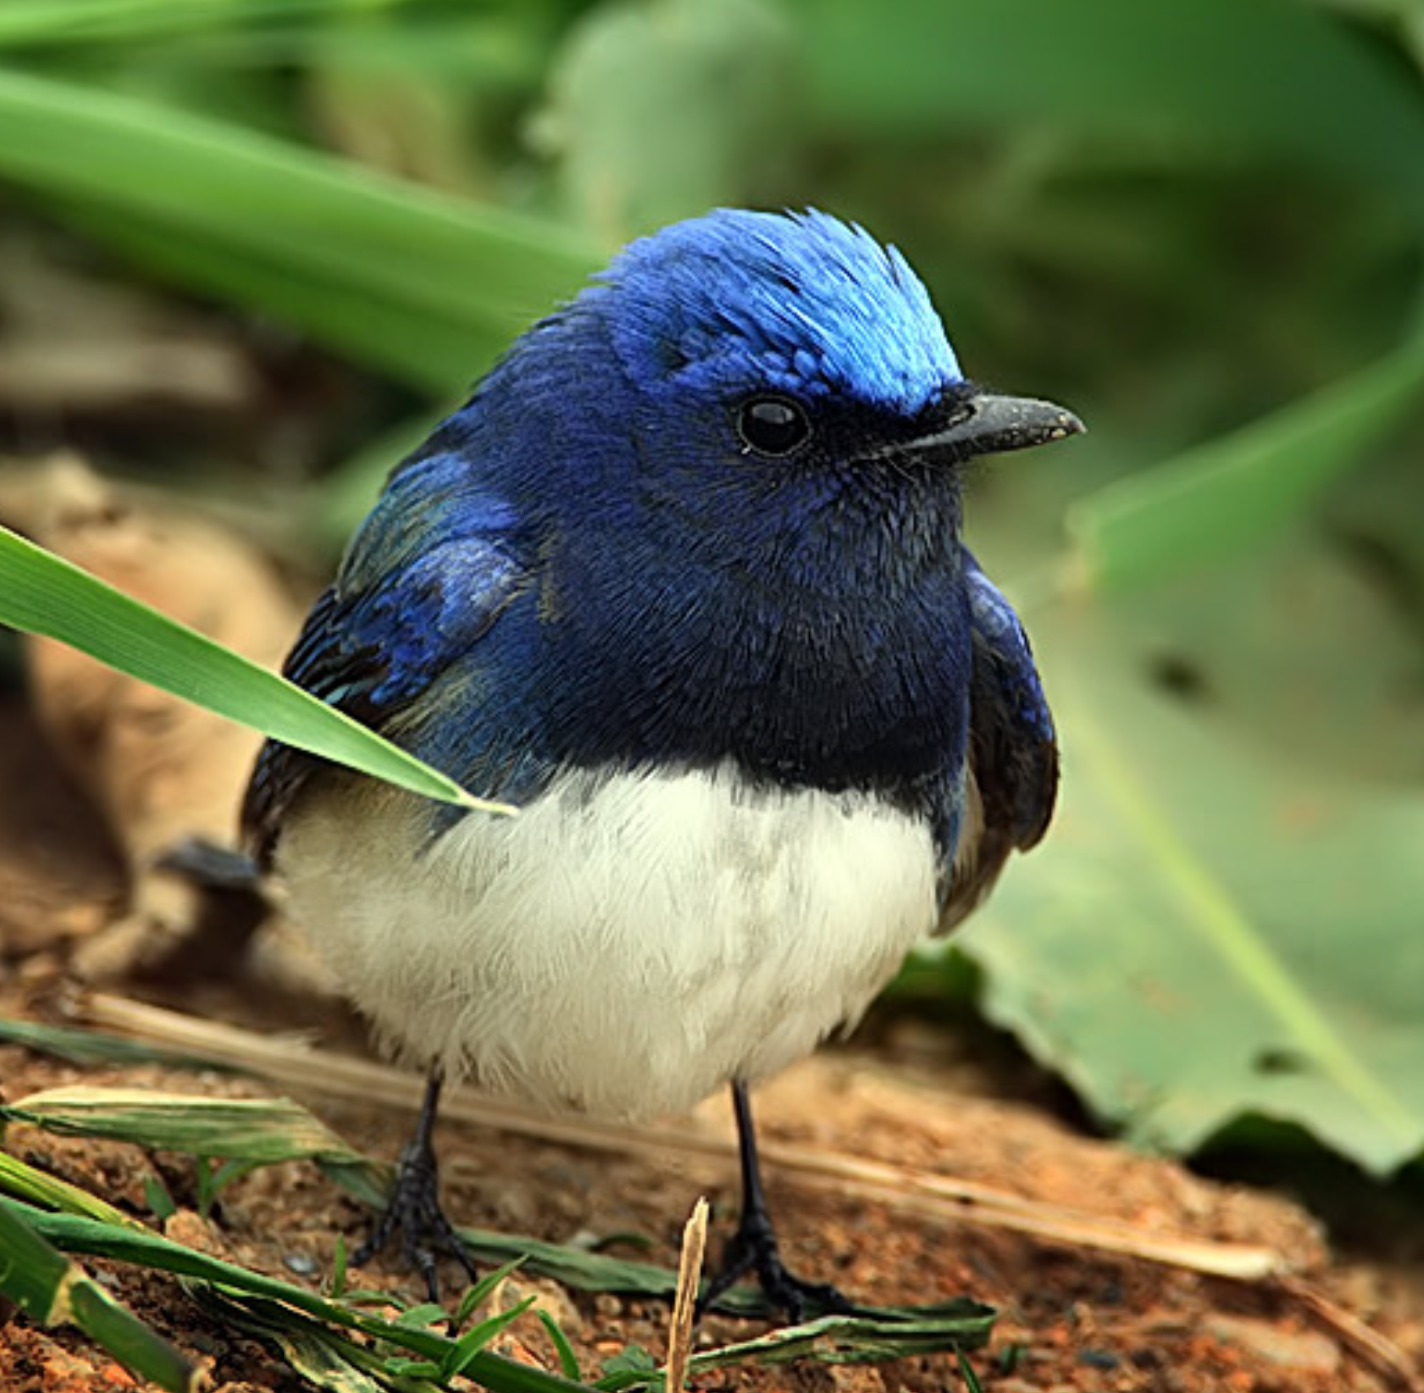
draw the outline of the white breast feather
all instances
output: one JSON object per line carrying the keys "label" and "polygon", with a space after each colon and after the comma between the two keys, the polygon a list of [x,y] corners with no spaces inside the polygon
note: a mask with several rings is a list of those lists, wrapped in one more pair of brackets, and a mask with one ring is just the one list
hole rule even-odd
{"label": "white breast feather", "polygon": [[684,1110],[733,1077],[753,1081],[793,1062],[839,1026],[853,1024],[935,917],[935,851],[924,824],[863,795],[755,791],[732,772],[565,777],[513,819],[468,815],[422,853],[414,801],[371,783],[339,800],[316,793],[290,819],[277,852],[297,916],[387,1045],[415,1064],[442,1059],[449,1070],[550,1106],[627,1118]]}

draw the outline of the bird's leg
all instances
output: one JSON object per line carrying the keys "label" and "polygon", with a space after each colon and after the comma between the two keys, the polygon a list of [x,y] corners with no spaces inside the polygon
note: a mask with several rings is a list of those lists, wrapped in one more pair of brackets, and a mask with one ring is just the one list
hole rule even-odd
{"label": "bird's leg", "polygon": [[851,1312],[857,1308],[832,1285],[809,1282],[792,1274],[782,1262],[761,1180],[751,1108],[744,1083],[732,1082],[733,1102],[738,1128],[742,1189],[742,1202],[739,1226],[725,1249],[721,1268],[706,1284],[698,1300],[699,1315],[709,1309],[722,1294],[743,1276],[753,1271],[770,1301],[785,1311],[793,1323],[831,1312]]}
{"label": "bird's leg", "polygon": [[367,1240],[356,1253],[353,1261],[360,1266],[380,1252],[395,1231],[400,1230],[404,1255],[425,1280],[431,1302],[439,1301],[436,1256],[443,1251],[458,1260],[472,1280],[477,1274],[476,1264],[441,1207],[438,1194],[438,1166],[432,1143],[432,1133],[443,1083],[443,1070],[438,1063],[431,1068],[416,1131],[400,1154],[393,1191]]}

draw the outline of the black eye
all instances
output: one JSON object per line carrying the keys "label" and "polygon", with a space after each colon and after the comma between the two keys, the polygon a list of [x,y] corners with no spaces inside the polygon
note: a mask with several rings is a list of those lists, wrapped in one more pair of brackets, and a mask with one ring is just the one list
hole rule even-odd
{"label": "black eye", "polygon": [[740,437],[752,451],[765,456],[784,456],[796,450],[808,440],[811,434],[811,424],[803,407],[792,399],[776,396],[757,396],[744,402],[739,411],[737,424]]}

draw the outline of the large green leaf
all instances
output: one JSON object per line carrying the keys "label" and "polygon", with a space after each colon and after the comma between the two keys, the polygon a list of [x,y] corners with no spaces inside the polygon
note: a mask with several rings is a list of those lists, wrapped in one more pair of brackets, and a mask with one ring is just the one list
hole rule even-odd
{"label": "large green leaf", "polygon": [[[1151,659],[1173,611],[1160,603],[1131,613],[1088,600],[1062,601],[1034,612],[1031,626],[1059,723],[1064,754],[1063,808],[1044,846],[1010,869],[993,900],[960,941],[985,971],[985,1008],[1047,1063],[1066,1074],[1096,1110],[1143,1142],[1180,1151],[1193,1150],[1245,1114],[1298,1124],[1377,1174],[1387,1174],[1424,1151],[1424,1049],[1418,1023],[1424,995],[1424,936],[1416,931],[1424,890],[1424,800],[1417,788],[1350,777],[1332,764],[1288,757],[1234,719],[1230,693],[1212,685],[1212,637],[1198,634],[1208,682],[1195,700],[1148,680]],[[1216,646],[1250,642],[1237,613],[1219,605]],[[1296,640],[1327,644],[1334,636],[1303,614]],[[1292,693],[1283,681],[1277,720],[1290,722]],[[1303,687],[1293,698],[1307,704],[1319,694]]]}

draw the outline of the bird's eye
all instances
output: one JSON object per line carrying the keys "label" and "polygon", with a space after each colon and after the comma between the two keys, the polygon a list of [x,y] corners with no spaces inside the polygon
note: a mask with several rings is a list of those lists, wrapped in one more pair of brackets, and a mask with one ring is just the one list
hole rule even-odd
{"label": "bird's eye", "polygon": [[811,425],[804,408],[794,400],[778,396],[756,396],[741,404],[737,421],[738,431],[743,441],[753,451],[764,456],[785,456],[800,448],[811,436]]}

